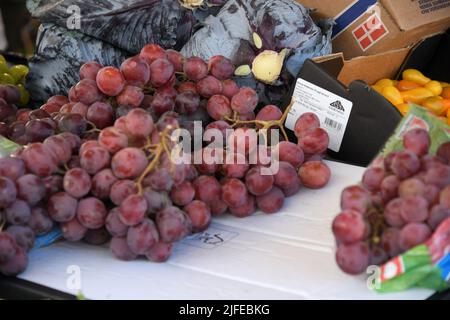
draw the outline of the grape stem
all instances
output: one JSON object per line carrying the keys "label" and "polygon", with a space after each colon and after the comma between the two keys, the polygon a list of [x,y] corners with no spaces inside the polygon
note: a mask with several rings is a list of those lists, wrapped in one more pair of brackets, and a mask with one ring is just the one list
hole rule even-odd
{"label": "grape stem", "polygon": [[95,124],[93,122],[89,121],[86,120],[87,124],[88,124],[93,128],[87,131],[86,132],[86,133],[101,132],[101,130],[97,128]]}
{"label": "grape stem", "polygon": [[137,179],[135,183],[138,190],[138,194],[141,195],[143,194],[143,189],[142,182],[145,177],[156,167],[163,152],[166,152],[169,157],[170,153],[168,146],[168,140],[170,140],[170,136],[168,135],[168,131],[172,129],[172,126],[167,126],[163,132],[159,133],[160,137],[160,142],[157,144],[152,144],[150,138],[147,139],[147,144],[142,148],[146,151],[151,154],[147,158],[152,160],[147,167]]}
{"label": "grape stem", "polygon": [[232,123],[232,127],[243,124],[255,124],[261,127],[261,129],[265,129],[268,130],[269,128],[276,127],[280,128],[281,131],[285,140],[288,141],[289,139],[283,124],[287,117],[294,102],[292,99],[290,103],[286,108],[280,119],[267,121],[261,120],[242,120],[238,119],[238,115],[237,112],[234,112],[233,117],[224,117],[228,122]]}

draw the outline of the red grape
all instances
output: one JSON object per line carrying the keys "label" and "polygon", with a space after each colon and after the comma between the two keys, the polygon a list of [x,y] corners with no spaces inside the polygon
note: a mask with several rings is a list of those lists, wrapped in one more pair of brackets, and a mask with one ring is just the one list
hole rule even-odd
{"label": "red grape", "polygon": [[434,185],[442,189],[449,185],[450,183],[450,166],[442,165],[441,166],[435,167],[430,169],[426,171],[424,179],[425,184]]}
{"label": "red grape", "polygon": [[198,94],[197,90],[196,85],[194,82],[186,81],[188,82],[183,82],[179,85],[178,89],[178,93],[191,92]]}
{"label": "red grape", "polygon": [[257,196],[262,195],[270,191],[272,188],[275,180],[273,175],[266,175],[262,174],[260,165],[250,169],[247,173],[245,177],[245,182],[249,192]]}
{"label": "red grape", "polygon": [[114,256],[119,259],[125,261],[129,261],[134,260],[139,256],[133,252],[130,248],[127,243],[127,239],[124,237],[113,237],[111,240],[110,245],[110,249]]}
{"label": "red grape", "polygon": [[450,142],[447,142],[440,145],[437,151],[436,156],[443,160],[446,164],[450,165]]}
{"label": "red grape", "polygon": [[109,197],[112,185],[117,181],[117,179],[114,175],[111,169],[104,169],[95,174],[95,175],[92,179],[92,194],[96,197],[100,199],[106,199]]}
{"label": "red grape", "polygon": [[185,59],[183,55],[177,51],[171,49],[167,49],[169,50],[166,50],[167,58],[172,64],[173,65],[176,72],[183,72],[183,67]]}
{"label": "red grape", "polygon": [[135,183],[131,180],[120,180],[116,182],[111,186],[110,194],[110,198],[112,202],[116,205],[120,205],[128,196],[136,193],[137,192],[137,188]]}
{"label": "red grape", "polygon": [[422,222],[426,220],[428,216],[428,203],[425,198],[421,196],[417,196],[411,195],[413,196],[407,196],[402,198],[402,202],[400,210],[400,213],[403,219],[407,222]]}
{"label": "red grape", "polygon": [[247,199],[248,195],[246,187],[244,183],[238,179],[234,178],[230,178],[225,180],[225,181],[222,185],[222,199],[228,206],[233,207],[237,207],[245,204]]}
{"label": "red grape", "polygon": [[119,237],[126,236],[128,230],[128,226],[123,223],[120,219],[119,217],[120,209],[117,207],[110,210],[105,223],[106,228],[110,234],[114,237]]}
{"label": "red grape", "polygon": [[12,236],[19,247],[23,249],[27,252],[30,251],[34,244],[35,239],[35,235],[32,229],[26,226],[19,226],[13,225],[8,227],[6,232]]}
{"label": "red grape", "polygon": [[101,170],[109,166],[110,162],[110,155],[107,149],[99,146],[97,147],[92,147],[83,151],[80,155],[80,163],[82,168],[86,170],[87,173],[91,174],[95,174]]}
{"label": "red grape", "polygon": [[139,56],[141,59],[145,60],[148,65],[149,65],[154,61],[161,58],[166,58],[167,56],[165,51],[163,48],[156,44],[146,44],[141,50]]}
{"label": "red grape", "polygon": [[96,84],[95,80],[88,79],[84,79],[77,83],[75,87],[75,93],[79,101],[80,102],[89,105],[93,104],[93,103],[101,100],[102,99],[102,95]]}
{"label": "red grape", "polygon": [[168,207],[157,213],[156,218],[156,222],[160,236],[160,239],[164,242],[168,243],[174,242],[180,240],[186,236],[191,232],[191,223],[190,219],[185,212],[176,207]]}
{"label": "red grape", "polygon": [[[266,105],[258,112],[256,116],[256,120],[263,121],[272,121],[281,119],[281,118],[283,114],[282,112],[277,106],[273,105]],[[261,127],[260,124],[259,127]]]}
{"label": "red grape", "polygon": [[148,83],[150,76],[150,69],[148,64],[143,59],[138,56],[134,56],[127,59],[121,64],[120,70],[122,73],[124,78],[128,84],[137,86],[141,87]]}
{"label": "red grape", "polygon": [[208,204],[212,203],[220,199],[221,195],[221,186],[215,177],[203,175],[195,179],[193,183],[195,191],[195,199],[200,200]]}
{"label": "red grape", "polygon": [[150,65],[150,82],[152,86],[156,87],[160,87],[168,83],[174,74],[174,66],[166,58],[160,58],[153,61]]}
{"label": "red grape", "polygon": [[173,247],[172,243],[157,242],[151,247],[149,251],[147,251],[145,255],[146,255],[147,259],[154,262],[163,262],[167,261],[170,256],[172,252],[172,247]]}
{"label": "red grape", "polygon": [[244,155],[238,153],[234,153],[232,154],[227,154],[226,160],[222,167],[223,173],[226,177],[233,178],[243,178],[248,170],[249,170],[249,165]]}
{"label": "red grape", "polygon": [[400,198],[396,198],[388,202],[384,210],[384,217],[386,221],[390,226],[397,227],[401,227],[405,225],[405,221],[402,216],[401,213],[401,209],[403,202],[404,201]]}
{"label": "red grape", "polygon": [[138,137],[146,137],[150,135],[154,128],[153,120],[149,113],[142,109],[138,108],[139,109],[134,109],[128,113],[125,117],[125,123],[127,130],[127,132],[133,136]]}
{"label": "red grape", "polygon": [[4,158],[0,158],[0,175],[1,177],[5,177],[11,179],[12,181],[16,181],[17,179],[25,174],[25,165],[22,159],[13,157],[2,157]]}
{"label": "red grape", "polygon": [[[98,144],[113,154],[117,152],[122,149],[126,148],[128,145],[128,138],[126,134],[121,130],[115,127],[107,127],[101,131],[98,140]],[[82,152],[80,148],[80,154]]]}
{"label": "red grape", "polygon": [[228,98],[228,99],[232,99],[233,96],[239,92],[239,87],[236,83],[236,82],[231,79],[227,79],[223,81],[222,82],[222,94]]}
{"label": "red grape", "polygon": [[398,189],[400,182],[400,181],[395,175],[392,175],[385,177],[381,183],[380,187],[382,196],[385,201],[388,201],[398,196]]}
{"label": "red grape", "polygon": [[229,134],[227,138],[227,145],[229,148],[229,152],[239,153],[247,155],[252,153],[256,151],[258,144],[258,136],[255,130],[250,128],[245,127],[241,127],[236,129]]}
{"label": "red grape", "polygon": [[106,243],[111,239],[110,235],[107,230],[103,227],[102,228],[96,229],[88,229],[83,239],[84,242],[93,245],[101,245]]}
{"label": "red grape", "polygon": [[55,194],[50,197],[47,203],[47,211],[49,215],[54,221],[59,222],[66,222],[71,220],[75,217],[77,209],[78,204],[77,200],[68,194],[64,192],[60,192]]}
{"label": "red grape", "polygon": [[289,163],[294,167],[297,168],[304,163],[304,154],[302,149],[297,145],[291,142],[287,141],[282,141],[277,145],[276,150],[277,153],[278,151],[278,157],[280,161],[285,161]]}
{"label": "red grape", "polygon": [[16,189],[17,187],[17,197],[27,202],[30,206],[34,206],[44,198],[46,194],[46,189],[43,183],[42,179],[35,175],[31,174],[26,174],[16,180],[16,187],[14,190],[14,195],[11,194],[11,200],[14,201],[16,193]]}
{"label": "red grape", "polygon": [[253,214],[256,210],[255,196],[250,195],[247,197],[247,201],[243,205],[238,207],[230,207],[229,210],[232,215],[236,217],[242,218],[247,217]]}
{"label": "red grape", "polygon": [[[64,104],[69,103],[69,99],[66,96],[62,95],[56,95],[51,97],[47,100],[48,105],[49,104],[51,104],[56,105],[60,107],[62,107]],[[58,110],[57,110],[55,111],[60,111]],[[93,80],[95,80],[94,78]],[[51,113],[50,111],[49,113]]]}
{"label": "red grape", "polygon": [[186,60],[184,64],[184,72],[189,79],[193,81],[198,81],[204,78],[208,75],[208,66],[201,58],[195,57],[191,57],[187,59]]}
{"label": "red grape", "polygon": [[146,199],[140,195],[132,194],[127,197],[120,205],[119,212],[119,218],[125,225],[130,226],[134,226],[140,223],[144,220],[146,212],[148,208]]}
{"label": "red grape", "polygon": [[53,222],[48,215],[47,211],[44,209],[40,207],[34,207],[31,211],[31,215],[27,225],[38,235],[43,235],[49,232],[50,232],[53,227]]}
{"label": "red grape", "polygon": [[153,214],[158,212],[167,207],[172,205],[171,199],[170,199],[168,194],[164,192],[159,192],[155,191],[149,187],[145,187],[144,190],[143,195],[147,202],[148,209],[146,210],[151,214]]}
{"label": "red grape", "polygon": [[420,161],[417,156],[413,153],[409,151],[405,150],[406,151],[401,151],[396,154],[392,161],[391,165],[391,169],[394,174],[401,179],[407,178],[413,175],[419,171],[420,167]]}
{"label": "red grape", "polygon": [[31,210],[29,205],[24,201],[19,199],[14,202],[8,207],[4,209],[4,215],[6,219],[7,222],[13,225],[23,225],[27,224],[30,219],[31,215]]}
{"label": "red grape", "polygon": [[4,263],[0,263],[0,273],[1,273],[6,276],[14,276],[24,271],[26,268],[28,264],[28,260],[27,255],[25,250],[19,247],[17,247],[15,252],[13,256],[5,262]]}
{"label": "red grape", "polygon": [[398,189],[399,195],[400,197],[415,196],[424,196],[426,187],[424,183],[420,180],[416,178],[408,178],[410,179],[403,180],[400,184]]}
{"label": "red grape", "polygon": [[309,112],[301,115],[297,120],[295,125],[294,132],[297,138],[302,138],[305,136],[309,133],[320,127],[320,122],[319,118],[313,113]]}
{"label": "red grape", "polygon": [[223,214],[227,211],[228,207],[226,203],[219,199],[208,204],[210,208],[211,214],[214,216],[219,216]]}
{"label": "red grape", "polygon": [[348,209],[352,209],[356,210],[361,213],[365,212],[369,206],[371,201],[370,194],[366,190],[359,186],[355,185],[356,186],[350,186],[344,189],[341,195],[341,209],[343,210]]}
{"label": "red grape", "polygon": [[431,209],[427,220],[427,223],[433,231],[434,230],[447,218],[450,217],[450,208],[447,208],[441,204],[436,204],[438,205],[434,205]]}
{"label": "red grape", "polygon": [[406,132],[403,137],[403,144],[406,150],[408,150],[414,153],[419,156],[427,154],[430,146],[431,142],[428,132],[426,130],[419,128],[415,128]]}
{"label": "red grape", "polygon": [[94,124],[98,129],[102,129],[113,125],[114,121],[114,113],[112,108],[110,104],[102,102],[94,102],[89,108],[86,115],[86,119]]}
{"label": "red grape", "polygon": [[194,92],[190,91],[186,91],[186,92],[181,93],[176,97],[175,102],[175,111],[181,114],[191,114],[193,113],[199,108],[200,104],[200,97]]}
{"label": "red grape", "polygon": [[116,100],[119,105],[129,107],[136,108],[140,106],[144,98],[144,94],[142,89],[136,86],[128,85],[126,85],[120,94],[116,96]]}
{"label": "red grape", "polygon": [[24,162],[26,167],[29,172],[41,177],[49,176],[55,171],[57,167],[52,158],[51,152],[44,144],[40,143],[32,143],[27,146],[21,153],[21,157]]}
{"label": "red grape", "polygon": [[96,80],[96,77],[98,72],[103,66],[97,62],[93,61],[91,61],[83,64],[80,68],[80,73],[79,71],[80,78],[81,80],[86,79]]}
{"label": "red grape", "polygon": [[274,213],[279,211],[282,207],[284,203],[284,200],[285,196],[281,189],[275,186],[270,190],[270,191],[262,195],[256,197],[256,202],[259,209],[265,213]]}
{"label": "red grape", "polygon": [[84,226],[89,229],[97,229],[105,225],[106,217],[108,213],[105,206],[103,202],[98,199],[93,197],[88,197],[90,198],[85,198],[79,201],[77,212],[77,217],[80,223]]}
{"label": "red grape", "polygon": [[116,153],[112,159],[111,163],[111,167],[114,175],[120,179],[135,178],[139,176],[144,170],[148,166],[148,161],[145,154],[142,150],[135,148],[125,148]]}
{"label": "red grape", "polygon": [[381,245],[384,250],[384,251],[388,253],[390,257],[395,257],[399,254],[401,253],[401,248],[399,247],[399,243],[400,229],[396,228],[389,228],[385,229],[381,237]]}
{"label": "red grape", "polygon": [[110,67],[105,67],[99,70],[97,74],[96,79],[97,85],[100,90],[101,91],[108,96],[115,96],[119,94],[123,89],[125,85],[125,80],[122,74],[119,69],[109,66]]}
{"label": "red grape", "polygon": [[431,234],[431,230],[426,224],[422,223],[409,223],[401,229],[399,236],[399,244],[401,249],[405,251],[410,249],[424,242],[428,239]]}
{"label": "red grape", "polygon": [[364,174],[362,179],[362,183],[364,187],[368,190],[373,192],[378,191],[381,189],[381,185],[383,180],[385,176],[385,172],[383,168],[379,167],[372,167],[368,169],[367,169]]}
{"label": "red grape", "polygon": [[362,215],[358,212],[354,210],[348,209],[350,210],[345,210],[335,217],[333,221],[332,228],[335,237],[337,241],[348,244],[355,243],[363,240],[367,233],[367,226],[364,220]]}
{"label": "red grape", "polygon": [[239,92],[234,95],[231,100],[231,108],[240,114],[247,114],[253,112],[256,107],[258,103],[258,95],[255,90],[247,87],[239,89]]}
{"label": "red grape", "polygon": [[43,143],[47,148],[53,155],[55,160],[60,164],[68,162],[70,160],[72,152],[71,151],[71,146],[69,142],[70,141],[65,140],[62,136],[57,135],[55,136],[51,136],[45,139]]}
{"label": "red grape", "polygon": [[153,245],[159,241],[159,235],[153,220],[148,219],[144,219],[141,223],[135,226],[129,228],[127,234],[127,243],[132,252],[142,255],[146,254],[150,250]]}
{"label": "red grape", "polygon": [[[91,190],[92,184],[91,178],[85,169],[78,168],[68,170],[64,176],[63,185],[64,189],[68,194],[75,198],[81,198],[88,194]],[[90,150],[86,150],[86,152]]]}
{"label": "red grape", "polygon": [[0,265],[11,259],[14,255],[16,251],[16,245],[17,245],[13,236],[12,236],[8,233],[4,232],[0,232]]}
{"label": "red grape", "polygon": [[151,103],[151,108],[156,116],[160,116],[165,113],[169,111],[173,111],[175,106],[175,104],[174,100],[170,98],[170,97],[164,94],[162,94],[156,93]]}
{"label": "red grape", "polygon": [[230,106],[230,102],[228,98],[222,95],[214,95],[208,100],[207,107],[208,114],[215,120],[221,120],[227,117],[231,117],[232,113],[231,107]]}
{"label": "red grape", "polygon": [[356,275],[365,272],[369,264],[369,249],[366,243],[358,242],[351,244],[343,244],[339,245],[336,254],[336,259],[337,263],[342,270],[347,273]]}
{"label": "red grape", "polygon": [[163,168],[159,168],[159,169],[154,171],[148,175],[146,177],[143,182],[143,186],[147,187],[150,186],[153,190],[160,191],[170,191],[174,183],[174,181],[170,172],[169,169]]}
{"label": "red grape", "polygon": [[303,164],[298,171],[298,175],[301,183],[306,187],[312,189],[317,189],[322,188],[330,181],[331,171],[328,166],[324,162],[320,161],[310,161]]}
{"label": "red grape", "polygon": [[183,211],[189,216],[192,223],[192,232],[201,232],[207,229],[211,222],[211,214],[210,209],[207,204],[199,200],[195,200],[183,207]]}
{"label": "red grape", "polygon": [[308,132],[299,139],[298,143],[304,152],[310,154],[319,154],[324,152],[327,150],[329,143],[329,138],[328,134],[324,129],[320,128],[316,128]]}
{"label": "red grape", "polygon": [[88,229],[80,223],[76,217],[71,220],[67,222],[61,223],[61,229],[64,239],[69,241],[73,241],[73,242],[81,240],[85,235]]}
{"label": "red grape", "polygon": [[190,203],[194,199],[195,195],[195,190],[191,183],[189,181],[185,181],[180,184],[180,185],[173,187],[170,193],[170,196],[175,205],[181,206],[184,206]]}
{"label": "red grape", "polygon": [[212,75],[221,80],[225,80],[230,78],[232,77],[234,73],[235,67],[231,61],[227,58],[223,56],[219,55],[216,55],[211,57],[208,62],[208,67]]}
{"label": "red grape", "polygon": [[300,183],[299,177],[298,177],[296,169],[289,163],[284,161],[280,161],[279,164],[278,170],[275,174],[274,176],[275,180],[274,184],[283,190],[291,188],[296,185],[299,185]]}
{"label": "red grape", "polygon": [[222,84],[218,79],[213,76],[206,76],[206,77],[202,79],[197,82],[197,91],[199,95],[205,98],[209,98],[214,95],[218,95],[221,94],[223,87],[222,89]]}

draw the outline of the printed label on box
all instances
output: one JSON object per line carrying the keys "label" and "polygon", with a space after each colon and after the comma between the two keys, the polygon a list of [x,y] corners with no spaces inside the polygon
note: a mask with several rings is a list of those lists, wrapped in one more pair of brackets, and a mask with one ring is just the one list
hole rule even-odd
{"label": "printed label on box", "polygon": [[216,226],[210,226],[206,231],[199,233],[193,235],[188,237],[181,241],[181,243],[192,246],[207,249],[211,249],[215,248],[232,239],[239,235],[237,232],[225,230]]}
{"label": "printed label on box", "polygon": [[352,33],[357,42],[363,51],[367,50],[389,33],[388,30],[384,24],[381,19],[377,14],[374,14],[365,21],[360,25],[353,30]]}
{"label": "printed label on box", "polygon": [[303,113],[311,112],[317,115],[320,120],[322,128],[327,131],[330,139],[329,147],[332,151],[339,152],[353,105],[351,101],[326,90],[303,79],[297,79],[295,90],[292,98],[294,102],[286,120],[285,126],[289,129],[293,130],[297,120]]}

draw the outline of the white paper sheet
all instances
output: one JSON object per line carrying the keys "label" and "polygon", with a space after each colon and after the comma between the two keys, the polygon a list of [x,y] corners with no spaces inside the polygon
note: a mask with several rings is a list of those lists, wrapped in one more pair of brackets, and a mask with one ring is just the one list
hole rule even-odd
{"label": "white paper sheet", "polygon": [[258,214],[241,220],[230,216],[215,219],[211,227],[204,233],[178,243],[169,261],[162,264],[153,263],[143,260],[124,262],[116,260],[106,247],[99,247],[78,243],[63,242],[31,252],[29,268],[20,278],[44,285],[59,290],[75,294],[81,291],[85,297],[92,299],[426,299],[433,291],[415,289],[400,293],[379,295],[368,289],[365,276],[348,276],[340,271],[334,260],[334,239],[330,228],[333,217],[338,213],[340,192],[346,186],[360,180],[364,168],[329,162],[332,172],[332,180],[323,190],[302,190],[295,196],[288,198],[281,212],[273,215]]}

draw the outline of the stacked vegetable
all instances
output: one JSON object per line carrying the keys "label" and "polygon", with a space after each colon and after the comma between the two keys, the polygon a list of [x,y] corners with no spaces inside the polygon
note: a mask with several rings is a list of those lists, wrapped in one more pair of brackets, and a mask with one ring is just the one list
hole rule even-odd
{"label": "stacked vegetable", "polygon": [[[265,106],[255,115],[259,97],[252,88],[240,88],[229,78],[234,72],[234,65],[223,56],[213,56],[208,62],[196,57],[186,58],[174,50],[165,50],[157,45],[149,44],[136,56],[126,59],[119,68],[88,61],[80,69],[80,81],[69,90],[69,97],[53,96],[37,110],[20,110],[11,121],[25,130],[15,130],[14,140],[25,145],[9,157],[0,159],[0,219],[0,272],[11,275],[24,271],[27,263],[26,252],[32,248],[35,235],[45,234],[55,225],[59,226],[66,240],[102,244],[112,238],[110,245],[112,253],[120,259],[129,261],[143,255],[152,261],[165,261],[170,256],[173,244],[194,232],[201,232],[209,226],[212,216],[223,214],[227,211],[238,217],[250,216],[258,208],[267,214],[281,210],[285,198],[298,192],[302,184],[309,188],[322,188],[330,179],[330,170],[322,160],[330,140],[314,114],[304,114],[294,127],[299,144],[289,142],[282,125],[289,110],[283,112],[274,105]],[[209,146],[181,154],[182,162],[174,161],[178,143],[178,128],[193,129],[192,119],[201,120],[209,133],[224,140],[225,146]],[[278,127],[286,141],[263,146],[263,153],[256,149],[253,130],[267,138]],[[278,154],[280,161],[272,169],[273,160]],[[201,155],[199,163],[190,160]],[[256,162],[249,161],[255,153]]]}
{"label": "stacked vegetable", "polygon": [[402,80],[399,81],[387,79],[382,79],[375,83],[372,87],[380,93],[387,99],[404,115],[408,113],[411,103],[418,104],[424,107],[450,125],[450,84],[445,82],[440,82],[429,78],[423,75],[420,71],[413,69],[406,69],[402,75]]}

